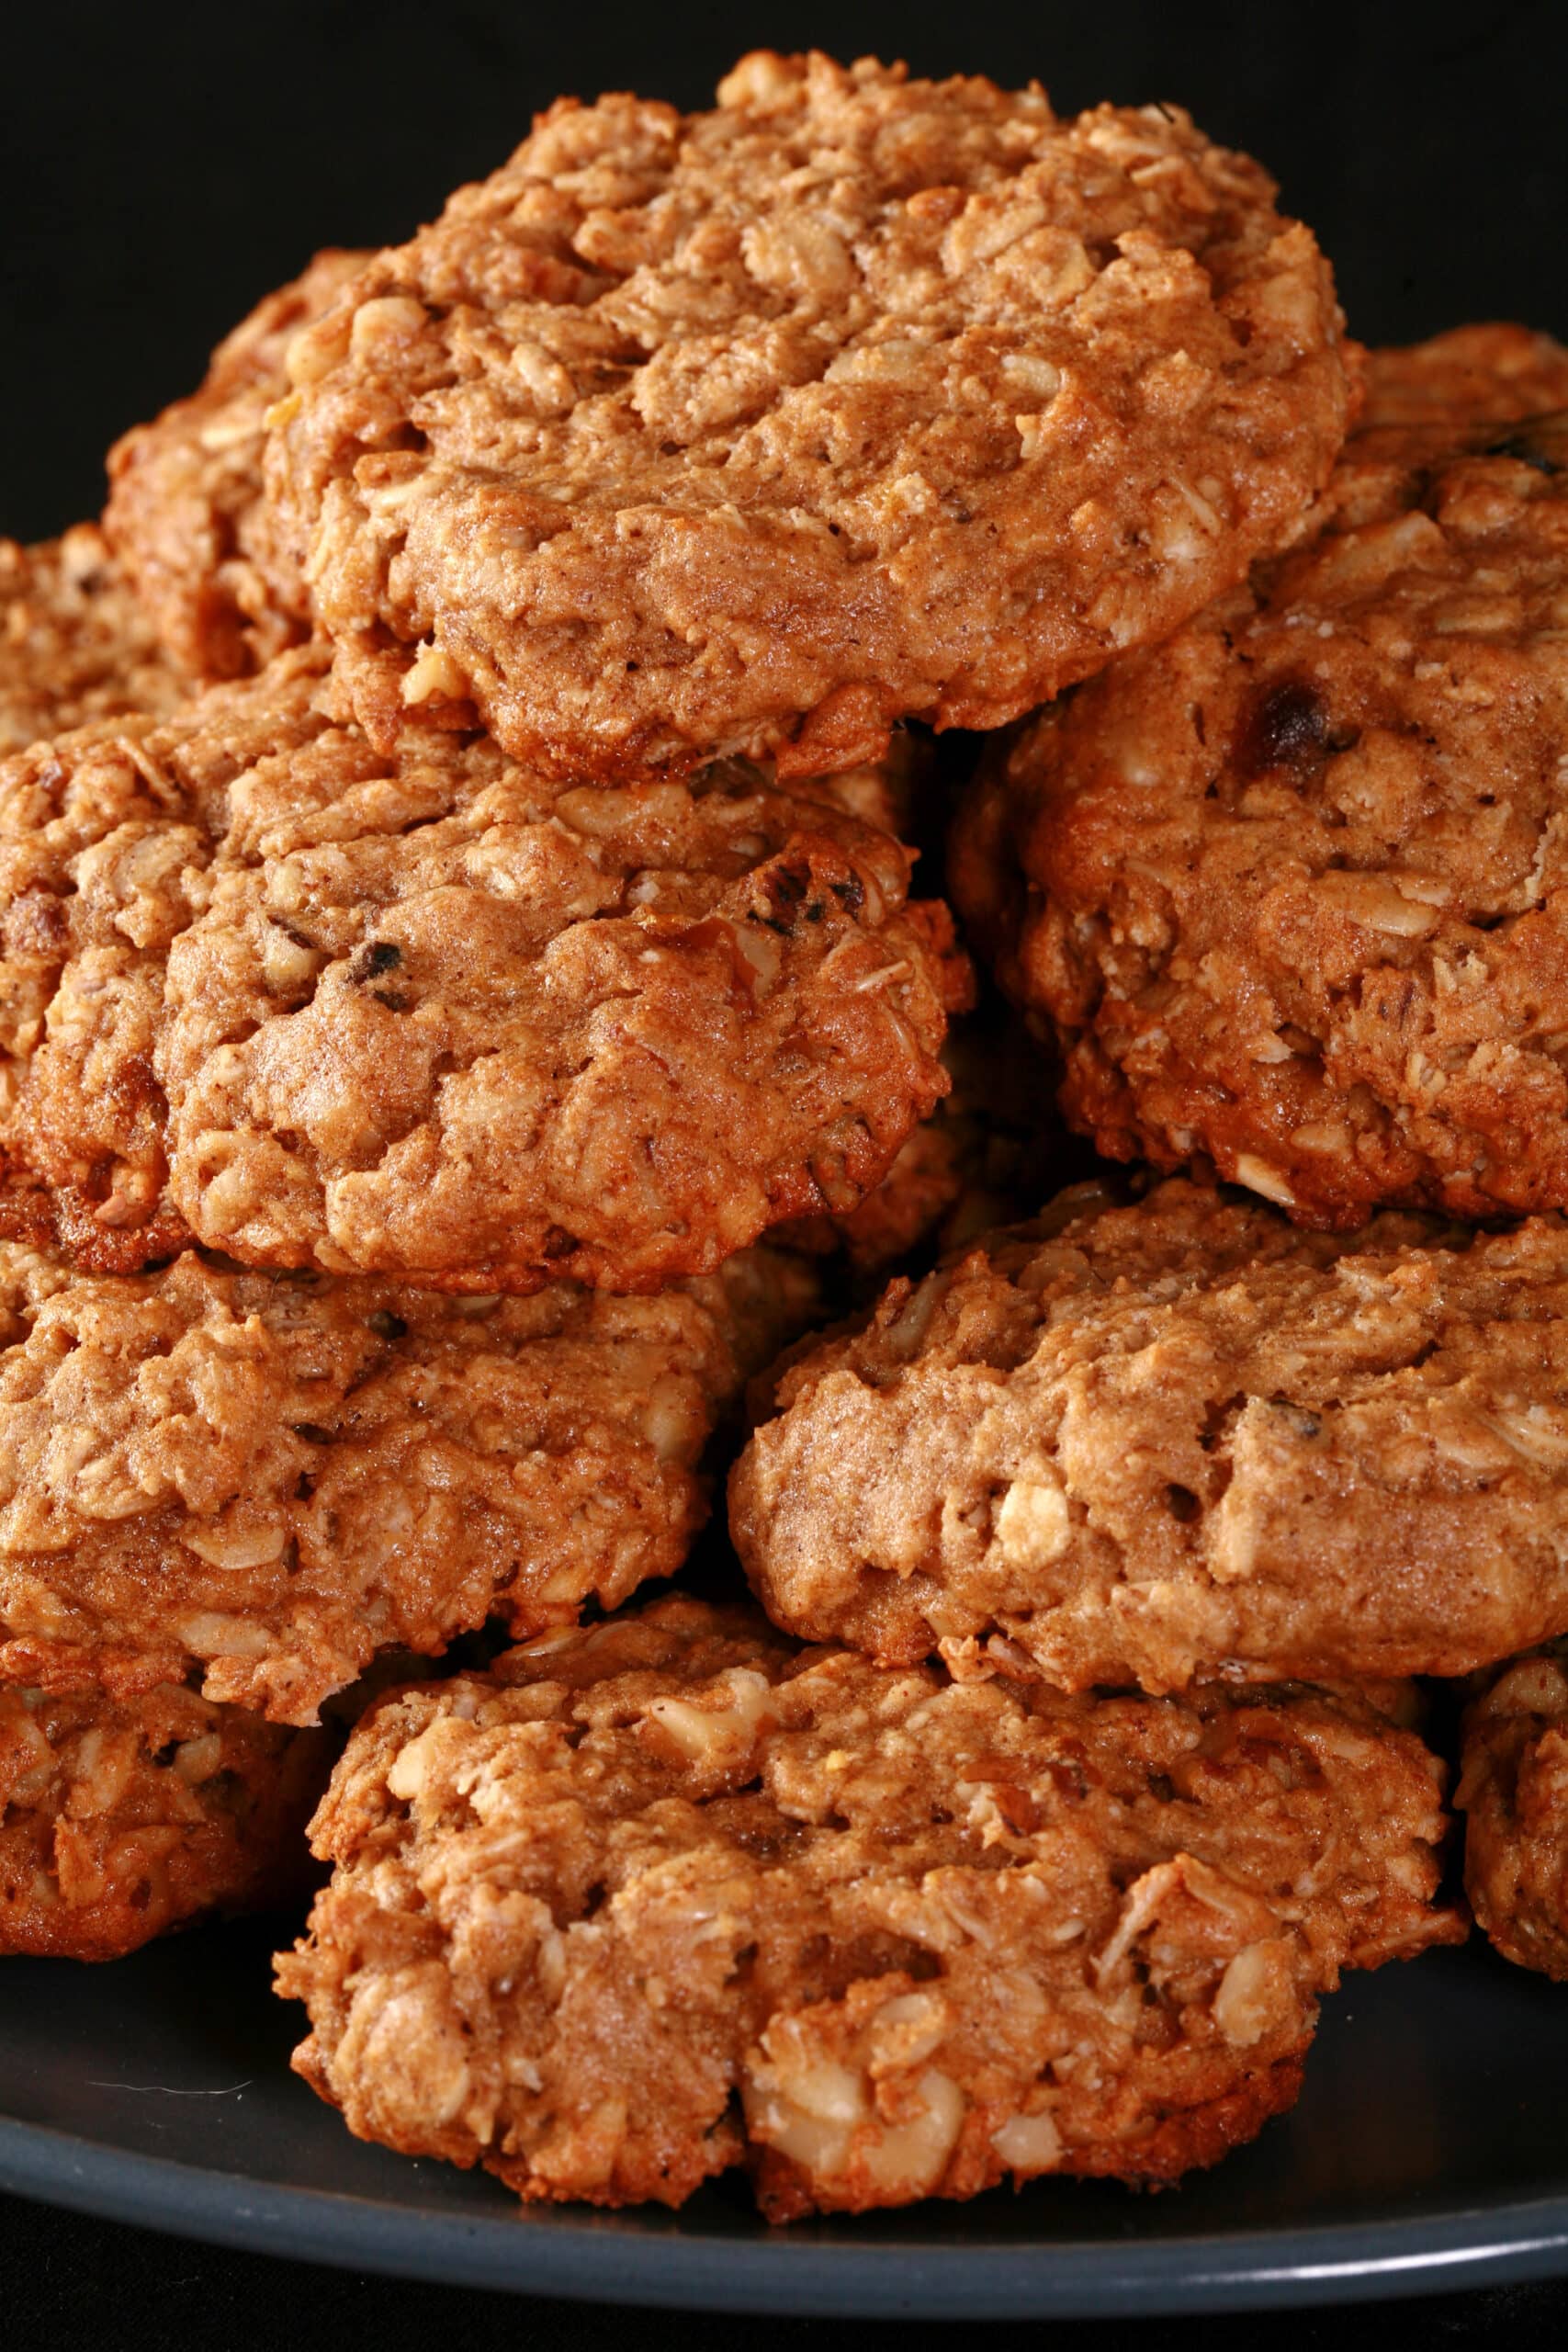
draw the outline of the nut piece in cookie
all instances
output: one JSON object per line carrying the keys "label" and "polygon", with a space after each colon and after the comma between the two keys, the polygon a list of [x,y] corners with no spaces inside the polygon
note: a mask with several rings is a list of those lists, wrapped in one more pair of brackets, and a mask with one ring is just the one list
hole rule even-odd
{"label": "nut piece in cookie", "polygon": [[265,1907],[302,1892],[310,1877],[304,1829],[325,1781],[333,1747],[326,1732],[283,1729],[166,1683],[116,1701],[100,1690],[0,1687],[0,1953],[98,1961],[118,1958],[206,1913]]}
{"label": "nut piece in cookie", "polygon": [[788,789],[739,761],[614,790],[554,784],[511,762],[488,740],[430,729],[406,734],[390,758],[319,711],[321,652],[286,653],[258,680],[212,690],[168,725],[93,729],[0,763],[0,1145],[14,1176],[52,1188],[59,1239],[83,1266],[119,1271],[167,1253],[182,1229],[244,1263],[384,1272],[480,1290],[525,1289],[560,1276],[630,1291],[702,1272],[792,1216],[853,1209],[948,1085],[936,1054],[970,978],[943,907],[908,900],[912,854],[813,786]]}
{"label": "nut piece in cookie", "polygon": [[316,1852],[336,1865],[301,1944],[279,1961],[278,1991],[307,2005],[311,2030],[294,2064],[362,2138],[491,2170],[526,2199],[680,2203],[706,2177],[745,2161],[769,2219],[959,2197],[1055,2171],[1160,2184],[1217,2159],[1293,2100],[1319,1998],[1341,1973],[1459,1939],[1463,1926],[1436,1902],[1443,1769],[1416,1738],[1350,1696],[1211,1688],[1174,1700],[1064,1695],[995,1680],[956,1684],[930,1668],[888,1671],[846,1651],[795,1652],[749,1612],[679,1600],[511,1655],[491,1677],[466,1677],[388,1699],[356,1730],[312,1827]]}
{"label": "nut piece in cookie", "polygon": [[1035,1672],[1067,1689],[1129,1680],[1158,1692],[1212,1672],[1328,1679],[1465,1671],[1568,1627],[1568,1224],[1552,1215],[1506,1233],[1480,1233],[1389,1212],[1352,1237],[1303,1233],[1261,1204],[1176,1179],[1124,1207],[1093,1185],[1065,1193],[1033,1224],[997,1232],[915,1285],[895,1281],[867,1321],[796,1350],[758,1389],[772,1405],[730,1477],[730,1528],[757,1593],[776,1623],[807,1639],[845,1641],[893,1664],[940,1653],[957,1672]]}
{"label": "nut piece in cookie", "polygon": [[207,1699],[236,1702],[287,1723],[310,1724],[320,1704],[389,1648],[431,1653],[496,1617],[517,1637],[574,1622],[586,1603],[615,1608],[643,1581],[676,1573],[708,1511],[707,1443],[750,1375],[811,1319],[817,1291],[807,1262],[761,1249],[652,1297],[616,1297],[558,1283],[525,1298],[455,1296],[378,1281],[243,1273],[186,1253],[159,1274],[88,1279],[0,1242],[0,1680],[71,1688],[94,1679],[122,1697],[198,1674]]}
{"label": "nut piece in cookie", "polygon": [[977,76],[929,83],[876,63],[758,52],[742,59],[704,114],[622,95],[553,106],[500,172],[456,194],[434,227],[375,258],[338,310],[293,345],[266,460],[276,543],[307,575],[355,714],[382,749],[407,722],[479,712],[510,752],[563,775],[615,777],[649,763],[686,768],[721,752],[777,752],[781,775],[823,772],[875,754],[901,714],[968,728],[995,726],[1185,618],[1288,527],[1325,478],[1353,401],[1329,272],[1308,231],[1276,212],[1272,182],[1167,106],[1058,118],[1038,85],[1011,94]]}
{"label": "nut piece in cookie", "polygon": [[1454,1803],[1465,1812],[1465,1888],[1478,1923],[1499,1951],[1520,1965],[1568,1981],[1568,1644],[1558,1641],[1508,1661],[1484,1679],[1465,1714],[1462,1735],[1462,1770]]}
{"label": "nut piece in cookie", "polygon": [[[1482,376],[1472,411],[1386,393],[1422,421],[1380,426],[1351,440],[1306,539],[1163,644],[1112,665],[996,752],[958,825],[951,887],[1004,987],[1061,1049],[1065,1114],[1109,1156],[1175,1167],[1201,1155],[1305,1224],[1350,1229],[1380,1204],[1425,1204],[1472,1219],[1568,1204],[1568,413],[1510,419],[1506,403],[1556,376],[1568,403],[1568,354],[1547,349],[1518,375]],[[1430,370],[1443,396],[1472,398],[1450,345],[1444,337]],[[1421,387],[1420,352],[1397,354],[1399,381]]]}
{"label": "nut piece in cookie", "polygon": [[156,634],[96,526],[83,523],[57,539],[28,548],[0,537],[0,758],[42,738],[129,711],[164,717],[186,696],[186,685],[162,651]]}
{"label": "nut piece in cookie", "polygon": [[105,530],[174,662],[193,680],[210,681],[248,674],[308,631],[309,604],[305,582],[270,546],[261,481],[265,413],[288,390],[285,358],[295,335],[329,309],[369,255],[327,249],[298,279],[265,298],[218,347],[200,390],[125,435],[108,453],[110,492],[103,519]]}

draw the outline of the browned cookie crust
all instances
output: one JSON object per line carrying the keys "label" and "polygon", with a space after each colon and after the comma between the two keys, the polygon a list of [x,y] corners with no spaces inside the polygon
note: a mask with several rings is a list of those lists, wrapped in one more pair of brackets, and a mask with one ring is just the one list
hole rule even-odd
{"label": "browned cookie crust", "polygon": [[355,716],[383,747],[411,717],[473,709],[513,754],[576,776],[777,750],[782,773],[815,773],[876,752],[900,713],[992,727],[1185,617],[1276,537],[1325,480],[1351,402],[1330,276],[1308,231],[1274,211],[1272,184],[1250,160],[1213,147],[1173,107],[1056,117],[1040,87],[1007,94],[984,79],[908,80],[902,68],[758,52],[740,61],[705,115],[623,96],[552,107],[505,168],[454,196],[437,224],[369,266],[343,309],[296,345],[266,466],[280,535],[308,574]]}
{"label": "browned cookie crust", "polygon": [[194,680],[215,680],[248,674],[307,632],[309,600],[304,582],[267,544],[268,514],[262,503],[262,457],[266,411],[288,390],[284,355],[297,332],[326,311],[369,255],[328,249],[318,255],[301,277],[264,300],[218,347],[200,390],[121,437],[108,454],[110,492],[104,516],[105,529],[174,661]]}
{"label": "browned cookie crust", "polygon": [[0,537],[0,758],[42,738],[130,710],[164,717],[182,700],[187,688],[160,650],[156,635],[96,525],[82,524],[57,539],[28,548]]}
{"label": "browned cookie crust", "polygon": [[1043,1216],[953,1258],[918,1287],[894,1282],[866,1325],[796,1349],[771,1387],[775,1416],[758,1429],[731,1477],[731,1530],[769,1615],[804,1638],[845,1640],[895,1664],[940,1651],[956,1670],[1038,1672],[1069,1689],[1129,1679],[1157,1692],[1214,1672],[1327,1678],[1464,1672],[1568,1625],[1568,1227],[1556,1216],[1489,1236],[1391,1213],[1351,1238],[1302,1233],[1264,1206],[1176,1179],[1126,1207],[1089,1185],[1064,1194]]}
{"label": "browned cookie crust", "polygon": [[749,1377],[810,1318],[816,1288],[804,1262],[761,1250],[652,1298],[616,1298],[559,1283],[526,1298],[457,1298],[382,1282],[224,1272],[189,1252],[159,1275],[91,1280],[0,1243],[0,1679],[67,1689],[98,1681],[122,1696],[198,1670],[205,1693],[299,1724],[387,1648],[431,1653],[494,1616],[519,1636],[575,1621],[587,1601],[613,1609],[647,1578],[674,1574],[708,1512],[707,1441]]}
{"label": "browned cookie crust", "polygon": [[1418,1741],[1355,1700],[1303,1690],[1207,1690],[1182,1701],[1085,1697],[877,1668],[848,1652],[792,1652],[747,1612],[677,1600],[505,1659],[496,1678],[466,1678],[389,1700],[356,1731],[312,1828],[318,1853],[337,1864],[304,1942],[279,1962],[278,1990],[307,2004],[312,2030],[294,2064],[362,2137],[494,2171],[525,2199],[679,2204],[705,2177],[746,2160],[769,2219],[955,2197],[1054,2171],[1160,2182],[1216,2159],[1293,2100],[1320,1995],[1341,1973],[1462,1936],[1451,1911],[1436,1906],[1442,1769]]}
{"label": "browned cookie crust", "polygon": [[1568,418],[1503,423],[1374,431],[1350,444],[1310,539],[1159,647],[1122,661],[1033,723],[996,759],[959,824],[951,884],[1006,989],[1053,1033],[1065,1057],[1064,1111],[1106,1154],[1175,1167],[1201,1153],[1307,1224],[1353,1228],[1380,1203],[1427,1204],[1470,1218],[1568,1204]]}
{"label": "browned cookie crust", "polygon": [[1465,1812],[1465,1887],[1478,1923],[1499,1951],[1520,1965],[1568,1981],[1568,1644],[1559,1642],[1506,1663],[1473,1700],[1464,1720],[1461,1777],[1454,1800]]}
{"label": "browned cookie crust", "polygon": [[1568,349],[1551,336],[1510,322],[1487,322],[1460,327],[1414,345],[1373,350],[1364,354],[1365,405],[1359,421],[1361,429],[1427,427],[1441,433],[1459,416],[1478,422],[1506,422],[1568,408]]}
{"label": "browned cookie crust", "polygon": [[0,1686],[0,1955],[21,1953],[93,1961],[114,1959],[209,1911],[260,1907],[303,1891],[309,1866],[304,1830],[326,1778],[333,1749],[326,1733],[285,1730],[174,1685],[116,1701],[95,1690],[62,1693]]}
{"label": "browned cookie crust", "polygon": [[390,1272],[474,1289],[527,1288],[558,1276],[634,1290],[704,1270],[788,1217],[854,1208],[948,1084],[936,1053],[968,977],[942,907],[907,901],[910,854],[821,795],[786,792],[744,763],[613,791],[554,786],[507,761],[489,741],[423,729],[388,760],[315,709],[321,654],[288,653],[255,683],[215,689],[166,728],[97,729],[0,763],[0,1144],[15,1174],[55,1188],[58,1236],[84,1265],[118,1270],[166,1253],[182,1228],[246,1263]]}

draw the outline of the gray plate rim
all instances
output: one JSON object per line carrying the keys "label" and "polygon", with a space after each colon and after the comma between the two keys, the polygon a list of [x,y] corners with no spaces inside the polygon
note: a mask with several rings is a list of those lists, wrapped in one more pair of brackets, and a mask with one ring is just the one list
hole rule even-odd
{"label": "gray plate rim", "polygon": [[1334,2302],[1515,2283],[1568,2273],[1568,2197],[1457,2207],[1433,2215],[1118,2244],[1062,2242],[980,2248],[793,2241],[787,2232],[759,2229],[754,2237],[618,2234],[556,2209],[509,2217],[423,2213],[366,2198],[254,2180],[244,2175],[118,2150],[43,2126],[0,2117],[0,2190],[113,2220],[255,2253],[404,2277],[574,2300],[807,2316],[969,2318],[1137,2316]]}

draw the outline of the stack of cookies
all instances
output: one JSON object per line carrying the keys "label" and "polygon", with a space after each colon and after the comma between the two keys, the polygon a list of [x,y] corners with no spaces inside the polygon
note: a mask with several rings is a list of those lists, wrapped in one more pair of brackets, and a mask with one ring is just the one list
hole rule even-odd
{"label": "stack of cookies", "polygon": [[[1042,91],[757,53],[695,117],[625,96],[553,107],[508,164],[402,247],[322,256],[228,339],[199,391],[118,445],[103,523],[4,557],[0,771],[0,1949],[107,1958],[209,1910],[286,1900],[315,1860],[333,1869],[277,1982],[310,2018],[296,2066],[361,2136],[492,2170],[526,2199],[674,2202],[739,2164],[773,2220],[1077,2172],[1158,2184],[1218,2157],[1293,2099],[1322,1998],[1344,1973],[1462,1938],[1429,1677],[1472,1678],[1461,1781],[1475,1914],[1511,1958],[1568,1974],[1568,353],[1519,329],[1472,329],[1370,360],[1344,338],[1326,263],[1261,172],[1166,107],[1057,118]],[[712,1547],[709,1597],[631,1598],[682,1569],[728,1464],[730,1552]],[[1115,1162],[1066,1191],[1049,1101]]]}

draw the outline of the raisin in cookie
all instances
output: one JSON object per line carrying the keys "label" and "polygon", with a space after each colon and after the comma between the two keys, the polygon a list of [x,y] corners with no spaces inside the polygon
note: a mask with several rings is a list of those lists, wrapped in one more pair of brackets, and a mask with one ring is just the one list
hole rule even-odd
{"label": "raisin in cookie", "polygon": [[761,1388],[772,1403],[730,1478],[731,1531],[759,1596],[778,1623],[806,1638],[846,1641],[892,1663],[941,1653],[956,1670],[1039,1673],[1069,1689],[1128,1680],[1159,1692],[1207,1673],[1347,1678],[1467,1671],[1568,1626],[1568,1227],[1558,1216],[1489,1235],[1390,1212],[1353,1237],[1303,1233],[1259,1203],[1175,1179],[1124,1207],[1093,1185],[1065,1193],[1035,1224],[999,1231],[914,1285],[896,1281],[864,1324],[797,1347]]}
{"label": "raisin in cookie", "polygon": [[45,1185],[58,1238],[85,1267],[122,1272],[167,1252],[184,1231],[248,1264],[386,1272],[475,1290],[525,1289],[559,1276],[631,1291],[711,1268],[775,1223],[855,1207],[948,1085],[936,1054],[968,978],[942,907],[908,901],[911,854],[822,793],[786,789],[741,762],[615,790],[549,784],[484,740],[426,728],[385,757],[317,709],[323,655],[303,648],[249,683],[213,689],[172,723],[92,729],[0,763],[0,1145],[16,1182]]}
{"label": "raisin in cookie", "polygon": [[1308,538],[1160,646],[1122,660],[1038,718],[995,755],[957,827],[951,885],[1005,987],[1060,1047],[1065,1114],[1109,1156],[1175,1167],[1201,1154],[1304,1223],[1349,1229],[1380,1204],[1426,1204],[1470,1218],[1568,1204],[1568,414],[1507,421],[1501,377],[1482,418],[1377,428],[1352,440]]}
{"label": "raisin in cookie", "polygon": [[410,718],[479,713],[512,753],[565,775],[615,777],[649,762],[686,767],[723,752],[777,752],[782,774],[826,771],[877,752],[897,716],[993,727],[1190,614],[1277,537],[1325,481],[1352,402],[1329,273],[1308,231],[1279,216],[1268,176],[1166,107],[1057,118],[1039,86],[1008,94],[984,79],[910,80],[902,68],[759,52],[741,60],[705,114],[623,96],[555,105],[501,172],[455,195],[436,224],[373,262],[331,317],[295,344],[266,465],[278,547],[309,578],[354,714],[383,748]]}

